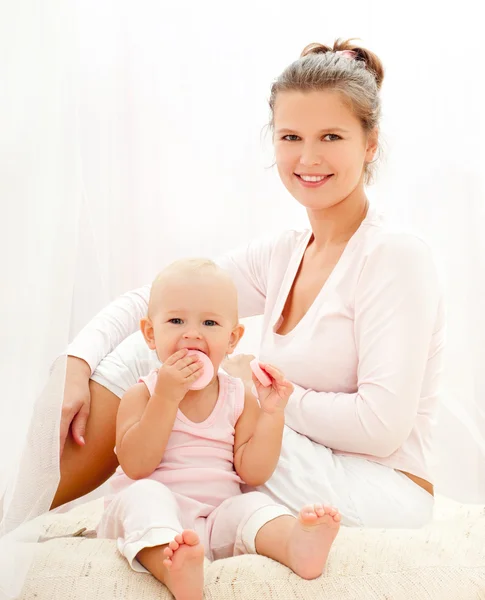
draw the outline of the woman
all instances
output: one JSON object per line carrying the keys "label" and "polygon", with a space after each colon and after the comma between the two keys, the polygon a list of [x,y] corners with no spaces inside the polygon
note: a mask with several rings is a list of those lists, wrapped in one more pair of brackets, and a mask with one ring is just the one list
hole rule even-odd
{"label": "woman", "polygon": [[[366,199],[365,188],[379,143],[380,89],[383,78],[382,62],[372,52],[338,40],[332,48],[313,43],[272,85],[270,103],[277,169],[286,189],[306,208],[311,229],[303,232],[287,231],[272,240],[257,241],[216,261],[231,274],[238,288],[241,317],[265,315],[259,359],[279,366],[296,388],[287,406],[284,443],[279,466],[263,490],[294,511],[311,496],[339,507],[344,525],[386,527],[421,527],[432,515],[431,428],[437,405],[443,357],[444,313],[436,269],[429,248],[418,237],[389,230]],[[138,328],[139,319],[146,314],[149,286],[120,297],[92,320],[70,345],[62,425],[61,480],[53,507],[73,499],[101,484],[117,467],[114,445],[116,411],[121,394],[151,367],[151,360],[138,333],[119,343]],[[226,364],[228,372],[249,381],[248,357],[238,357]]]}

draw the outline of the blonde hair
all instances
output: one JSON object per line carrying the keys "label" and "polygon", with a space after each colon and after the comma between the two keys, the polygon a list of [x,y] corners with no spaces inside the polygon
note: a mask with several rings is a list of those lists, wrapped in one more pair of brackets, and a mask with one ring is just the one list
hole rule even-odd
{"label": "blonde hair", "polygon": [[[332,47],[317,43],[313,43],[305,47],[299,59],[288,66],[272,85],[269,103],[271,111],[270,127],[274,130],[274,110],[277,94],[286,91],[318,91],[327,90],[340,92],[344,100],[360,121],[366,135],[379,126],[381,112],[381,101],[379,92],[384,78],[384,69],[381,61],[374,53],[355,44],[350,40],[337,39]],[[365,181],[370,184],[374,175],[373,164],[365,163]]]}

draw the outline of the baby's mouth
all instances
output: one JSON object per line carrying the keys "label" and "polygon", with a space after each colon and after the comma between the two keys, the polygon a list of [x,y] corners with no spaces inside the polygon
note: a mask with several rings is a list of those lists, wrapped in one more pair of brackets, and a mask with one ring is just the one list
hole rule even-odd
{"label": "baby's mouth", "polygon": [[199,348],[193,347],[187,347],[183,349],[185,349],[189,351],[195,351],[200,352],[206,355],[208,355],[207,352]]}

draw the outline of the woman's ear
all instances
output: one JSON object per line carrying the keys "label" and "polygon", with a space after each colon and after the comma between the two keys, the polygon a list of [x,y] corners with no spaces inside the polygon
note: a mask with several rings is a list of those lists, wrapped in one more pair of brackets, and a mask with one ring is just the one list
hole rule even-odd
{"label": "woman's ear", "polygon": [[365,161],[366,163],[370,163],[374,161],[377,152],[379,139],[379,132],[377,128],[375,128],[368,134],[367,139]]}
{"label": "woman's ear", "polygon": [[232,331],[228,346],[226,353],[228,355],[233,353],[243,335],[244,335],[245,329],[244,325],[238,324]]}
{"label": "woman's ear", "polygon": [[154,330],[153,325],[149,317],[143,317],[140,322],[140,328],[148,346],[152,350],[156,350],[154,335]]}

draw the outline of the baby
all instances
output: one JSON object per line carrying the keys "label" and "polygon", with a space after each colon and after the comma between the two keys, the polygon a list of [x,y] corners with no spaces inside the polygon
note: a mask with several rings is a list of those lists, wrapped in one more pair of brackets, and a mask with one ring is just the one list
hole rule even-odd
{"label": "baby", "polygon": [[[223,359],[234,351],[245,329],[238,321],[237,291],[229,276],[208,260],[186,260],[174,263],[157,277],[152,286],[147,317],[141,320],[141,329],[149,348],[155,350],[162,365],[127,391],[120,403],[116,431],[116,450],[120,465],[112,481],[114,495],[110,497],[98,528],[98,536],[116,539],[120,550],[135,571],[151,573],[168,587],[177,600],[202,600],[204,581],[203,564],[205,555],[211,560],[247,553],[258,553],[280,562],[305,579],[317,578],[322,572],[332,543],[339,529],[340,516],[336,509],[318,504],[304,507],[296,518],[284,507],[258,491],[242,493],[239,485],[244,482],[252,487],[264,484],[273,473],[280,455],[284,423],[284,410],[294,387],[275,366],[260,364],[272,381],[266,388],[254,377],[258,400],[242,381],[217,372]],[[203,373],[203,362],[191,350],[200,351],[210,359],[215,374],[204,389],[190,389]]]}

